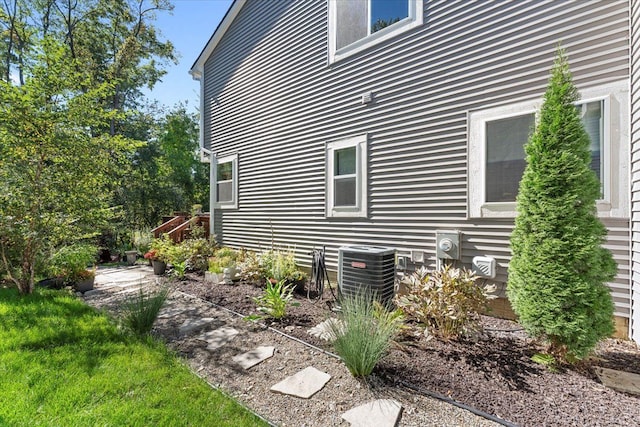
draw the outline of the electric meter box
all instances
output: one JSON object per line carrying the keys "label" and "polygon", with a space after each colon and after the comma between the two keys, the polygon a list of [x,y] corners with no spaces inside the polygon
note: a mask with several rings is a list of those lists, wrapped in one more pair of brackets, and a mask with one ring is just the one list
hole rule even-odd
{"label": "electric meter box", "polygon": [[436,231],[436,257],[441,259],[460,260],[460,231]]}

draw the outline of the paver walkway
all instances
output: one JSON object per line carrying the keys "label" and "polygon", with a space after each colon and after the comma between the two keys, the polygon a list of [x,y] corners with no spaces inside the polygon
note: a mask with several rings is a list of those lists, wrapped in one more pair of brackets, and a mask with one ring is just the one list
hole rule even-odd
{"label": "paver walkway", "polygon": [[[190,343],[199,351],[214,355],[224,348],[228,350],[220,358],[212,357],[209,363],[225,363],[243,369],[249,376],[258,364],[267,362],[277,366],[277,359],[284,356],[277,351],[277,343],[264,342],[258,345],[250,339],[251,327],[248,322],[235,320],[229,313],[212,306],[204,316],[183,298],[176,298],[174,294],[160,312],[159,323],[163,320],[172,323],[171,330],[165,330],[163,336],[174,334],[176,340],[188,338]],[[160,285],[163,279],[153,275],[151,267],[137,265],[124,268],[100,269],[96,273],[95,289],[85,293],[84,298],[89,302],[117,312],[124,298],[134,291]],[[288,375],[281,371],[281,378],[272,385],[271,391],[288,396],[294,405],[295,399],[308,399],[315,395],[321,398],[323,388],[331,382],[331,375],[323,370],[323,366],[309,366],[301,371]],[[401,404],[392,399],[381,399],[355,405],[341,415],[343,420],[354,426],[394,426],[398,424],[402,411]],[[277,373],[280,368],[276,368],[272,371]]]}

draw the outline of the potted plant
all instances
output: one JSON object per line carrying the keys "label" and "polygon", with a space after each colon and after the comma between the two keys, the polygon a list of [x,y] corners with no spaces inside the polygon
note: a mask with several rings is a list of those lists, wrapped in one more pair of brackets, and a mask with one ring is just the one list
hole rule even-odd
{"label": "potted plant", "polygon": [[[151,232],[147,230],[135,230],[132,235],[132,243],[136,251],[136,258],[138,254],[146,254],[151,248],[151,244],[153,240],[153,236]],[[127,251],[127,261],[130,262],[128,253]],[[150,266],[152,261],[149,261]]]}
{"label": "potted plant", "polygon": [[151,249],[143,255],[145,259],[151,260],[154,272],[157,275],[161,275],[165,273],[169,254],[174,244],[167,236],[163,236],[162,238],[153,240],[151,244]]}
{"label": "potted plant", "polygon": [[76,245],[66,246],[61,248],[52,255],[49,265],[49,269],[53,275],[61,280],[67,285],[73,286],[77,291],[84,292],[93,289],[95,277],[95,267],[93,267],[96,258],[97,250],[96,246],[85,244],[74,244]]}

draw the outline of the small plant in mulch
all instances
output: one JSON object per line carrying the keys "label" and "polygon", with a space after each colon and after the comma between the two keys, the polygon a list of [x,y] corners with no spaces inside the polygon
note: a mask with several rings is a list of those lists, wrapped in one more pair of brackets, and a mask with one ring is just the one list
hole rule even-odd
{"label": "small plant in mulch", "polygon": [[169,292],[169,288],[163,288],[155,294],[147,294],[141,288],[136,296],[132,297],[125,303],[123,319],[123,324],[136,334],[141,336],[148,334],[151,330],[160,310],[168,298]]}
{"label": "small plant in mulch", "polygon": [[258,305],[258,311],[264,314],[260,315],[247,316],[246,320],[257,320],[265,318],[271,318],[275,320],[279,320],[285,317],[287,313],[287,307],[290,305],[298,305],[298,303],[293,301],[293,286],[285,284],[284,279],[276,283],[267,282],[266,287],[262,295],[253,298],[254,302]]}

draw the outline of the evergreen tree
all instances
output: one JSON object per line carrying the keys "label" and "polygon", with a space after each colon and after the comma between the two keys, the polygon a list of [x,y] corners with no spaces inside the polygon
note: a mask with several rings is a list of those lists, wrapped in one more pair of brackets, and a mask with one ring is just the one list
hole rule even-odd
{"label": "evergreen tree", "polygon": [[617,269],[610,252],[602,247],[607,231],[596,215],[596,200],[600,198],[600,182],[590,167],[591,158],[589,137],[585,131],[575,104],[579,96],[573,83],[565,52],[559,48],[554,64],[537,125],[525,148],[527,165],[520,186],[517,202],[517,216],[511,240],[513,255],[509,268],[508,297],[520,322],[530,335],[548,340],[551,355],[568,360],[585,357],[598,342],[613,332],[613,304],[606,282],[612,280]]}

